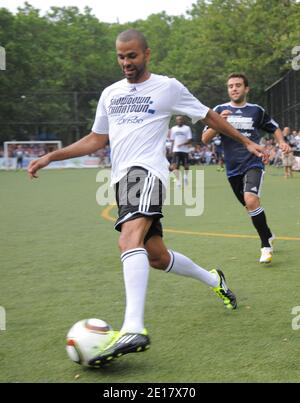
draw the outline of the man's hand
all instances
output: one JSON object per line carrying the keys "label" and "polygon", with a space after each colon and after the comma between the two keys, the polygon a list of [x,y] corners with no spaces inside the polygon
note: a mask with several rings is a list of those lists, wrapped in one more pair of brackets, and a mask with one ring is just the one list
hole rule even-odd
{"label": "man's hand", "polygon": [[267,158],[267,153],[263,146],[262,146],[251,141],[246,146],[249,152],[256,155],[258,157],[263,159],[263,163],[264,161],[264,159]]}
{"label": "man's hand", "polygon": [[291,148],[288,143],[287,143],[283,141],[284,142],[280,142],[279,145],[279,147],[282,151],[284,154],[287,154],[291,152]]}
{"label": "man's hand", "polygon": [[38,178],[37,171],[43,168],[49,164],[51,162],[48,154],[36,160],[31,161],[27,169],[27,171],[31,179],[36,178]]}
{"label": "man's hand", "polygon": [[227,119],[232,113],[232,111],[228,110],[223,110],[220,114],[221,117],[225,119]]}

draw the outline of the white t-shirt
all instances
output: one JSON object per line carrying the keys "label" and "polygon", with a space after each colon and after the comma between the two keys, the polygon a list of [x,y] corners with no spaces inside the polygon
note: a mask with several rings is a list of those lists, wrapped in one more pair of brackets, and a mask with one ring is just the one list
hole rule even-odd
{"label": "white t-shirt", "polygon": [[205,106],[199,101],[176,79],[158,75],[152,73],[149,79],[141,83],[133,84],[124,79],[115,83],[104,90],[100,98],[92,131],[99,134],[109,134],[112,168],[111,184],[115,184],[126,174],[129,167],[140,166],[148,170],[156,176],[166,185],[169,173],[167,160],[165,154],[165,146],[169,124],[172,115],[180,114],[189,116],[194,123],[202,119],[207,115],[209,108]]}
{"label": "white t-shirt", "polygon": [[191,130],[189,126],[185,125],[180,126],[176,125],[176,126],[172,127],[170,133],[170,138],[173,142],[174,140],[173,152],[182,152],[189,153],[190,149],[189,145],[185,145],[181,146],[180,145],[187,142],[187,141],[192,139],[192,134]]}

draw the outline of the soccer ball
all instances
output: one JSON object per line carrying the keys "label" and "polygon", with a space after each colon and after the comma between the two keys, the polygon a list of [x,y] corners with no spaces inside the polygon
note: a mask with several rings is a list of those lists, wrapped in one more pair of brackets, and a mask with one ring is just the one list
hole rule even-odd
{"label": "soccer ball", "polygon": [[103,320],[92,318],[90,319],[80,320],[72,326],[67,335],[66,349],[69,357],[74,362],[87,366],[89,361],[97,355],[101,351],[107,347],[114,337],[114,332],[111,326]]}

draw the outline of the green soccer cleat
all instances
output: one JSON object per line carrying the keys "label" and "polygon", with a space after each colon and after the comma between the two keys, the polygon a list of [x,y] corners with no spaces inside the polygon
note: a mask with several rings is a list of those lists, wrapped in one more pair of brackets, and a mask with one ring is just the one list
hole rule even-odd
{"label": "green soccer cleat", "polygon": [[124,355],[129,353],[142,352],[150,348],[150,339],[145,328],[142,333],[119,333],[117,337],[113,340],[107,348],[101,352],[95,357],[89,361],[89,365],[97,368],[98,367]]}
{"label": "green soccer cleat", "polygon": [[219,277],[219,285],[216,287],[212,287],[213,291],[222,299],[224,304],[227,309],[235,309],[237,308],[237,304],[236,297],[234,294],[228,287],[225,280],[225,277],[222,271],[218,269],[217,270],[213,269],[213,270],[209,271]]}

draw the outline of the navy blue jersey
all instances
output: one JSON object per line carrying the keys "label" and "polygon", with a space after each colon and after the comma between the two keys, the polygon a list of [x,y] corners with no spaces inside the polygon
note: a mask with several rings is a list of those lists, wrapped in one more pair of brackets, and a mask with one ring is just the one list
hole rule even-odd
{"label": "navy blue jersey", "polygon": [[[217,113],[221,113],[224,110],[229,110],[233,113],[228,117],[227,121],[243,135],[247,137],[255,143],[259,144],[261,138],[260,129],[273,134],[279,126],[276,122],[269,117],[261,106],[254,104],[247,103],[241,107],[234,107],[229,102],[221,105],[217,105],[214,109]],[[255,155],[249,152],[245,146],[229,137],[225,135],[221,135],[222,142],[224,150],[224,158],[228,177],[245,174],[250,168],[264,168],[261,158],[256,157]]]}

